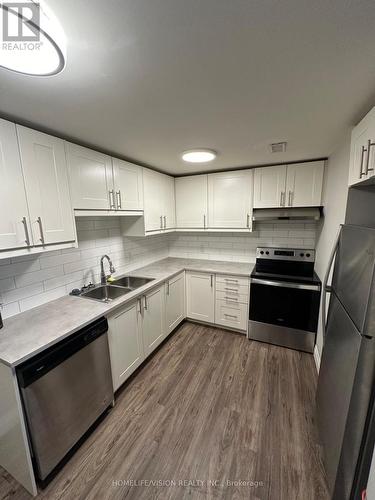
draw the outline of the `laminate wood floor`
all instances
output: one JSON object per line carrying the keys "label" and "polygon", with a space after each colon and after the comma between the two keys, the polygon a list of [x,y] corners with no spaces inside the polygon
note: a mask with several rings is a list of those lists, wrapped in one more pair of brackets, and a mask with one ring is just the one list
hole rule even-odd
{"label": "laminate wood floor", "polygon": [[[315,426],[314,403],[317,376],[312,355],[247,340],[244,336],[218,329],[185,323],[155,354],[117,395],[116,405],[48,487],[37,497],[41,499],[138,499],[198,499],[305,500],[328,500]],[[0,498],[22,500],[32,497],[1,468],[0,473]]]}

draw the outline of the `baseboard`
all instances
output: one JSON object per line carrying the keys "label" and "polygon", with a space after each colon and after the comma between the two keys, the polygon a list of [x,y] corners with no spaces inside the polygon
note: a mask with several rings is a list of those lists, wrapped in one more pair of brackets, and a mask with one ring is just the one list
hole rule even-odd
{"label": "baseboard", "polygon": [[314,348],[314,354],[313,352],[314,358],[314,359],[317,371],[319,374],[321,358],[320,357],[320,353],[318,348],[316,344]]}

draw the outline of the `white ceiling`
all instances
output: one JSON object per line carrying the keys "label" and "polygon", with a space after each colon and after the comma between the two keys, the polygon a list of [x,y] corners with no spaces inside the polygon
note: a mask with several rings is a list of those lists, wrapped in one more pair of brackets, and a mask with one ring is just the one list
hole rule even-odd
{"label": "white ceiling", "polygon": [[[48,78],[27,77],[0,69],[0,114],[175,174],[324,157],[330,154],[348,126],[353,125],[375,102],[374,28],[375,4],[372,0],[147,0],[48,0],[49,4],[62,23],[68,37],[68,62],[63,74]],[[220,153],[216,161],[205,165],[187,165],[180,158],[181,152],[195,147],[213,148]],[[287,153],[270,154],[268,143],[288,140]]]}

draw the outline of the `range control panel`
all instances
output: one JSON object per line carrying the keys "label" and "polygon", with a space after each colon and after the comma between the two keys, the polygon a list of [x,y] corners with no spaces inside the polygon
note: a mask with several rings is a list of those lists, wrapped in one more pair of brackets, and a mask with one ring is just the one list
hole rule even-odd
{"label": "range control panel", "polygon": [[258,247],[256,253],[256,259],[263,259],[282,260],[286,261],[307,262],[315,262],[315,250],[311,249],[300,249],[284,248],[262,247]]}

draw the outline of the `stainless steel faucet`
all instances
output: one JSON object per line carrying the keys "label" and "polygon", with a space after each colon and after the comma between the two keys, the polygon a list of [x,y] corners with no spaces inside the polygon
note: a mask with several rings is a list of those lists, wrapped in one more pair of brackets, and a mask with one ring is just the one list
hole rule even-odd
{"label": "stainless steel faucet", "polygon": [[101,284],[104,285],[107,283],[107,277],[104,271],[104,259],[107,259],[110,267],[110,272],[111,274],[115,272],[115,269],[111,260],[108,255],[103,255],[101,258],[100,263],[100,267],[101,271],[100,276],[101,280]]}

